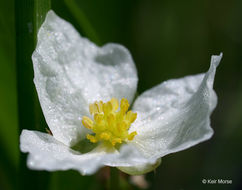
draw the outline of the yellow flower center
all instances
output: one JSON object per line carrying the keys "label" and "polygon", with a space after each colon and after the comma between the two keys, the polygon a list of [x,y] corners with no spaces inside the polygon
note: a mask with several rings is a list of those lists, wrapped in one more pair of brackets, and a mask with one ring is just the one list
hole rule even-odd
{"label": "yellow flower center", "polygon": [[117,143],[121,144],[122,142],[131,141],[137,135],[136,131],[129,133],[128,131],[131,124],[135,121],[137,117],[137,113],[133,113],[132,111],[128,111],[129,105],[128,100],[124,98],[120,100],[120,110],[119,107],[119,103],[116,98],[112,98],[111,100],[105,103],[101,101],[97,101],[94,103],[89,105],[89,113],[93,116],[93,120],[86,116],[83,116],[82,120],[82,124],[87,128],[91,130],[96,134],[93,135],[87,134],[87,139],[89,139],[92,143],[96,143],[100,141],[107,142],[113,146]]}

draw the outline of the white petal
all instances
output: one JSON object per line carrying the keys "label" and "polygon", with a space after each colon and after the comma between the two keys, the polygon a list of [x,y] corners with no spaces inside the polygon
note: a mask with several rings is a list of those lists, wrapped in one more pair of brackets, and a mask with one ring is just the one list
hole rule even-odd
{"label": "white petal", "polygon": [[22,152],[29,152],[27,164],[29,168],[39,170],[45,170],[49,171],[64,170],[72,169],[77,170],[84,175],[92,174],[99,168],[106,165],[109,166],[119,166],[128,167],[137,165],[141,165],[145,163],[149,163],[153,164],[156,160],[148,160],[141,155],[134,147],[126,145],[121,148],[120,152],[106,152],[104,148],[100,146],[94,149],[90,152],[82,154],[69,148],[69,147],[58,141],[52,136],[48,134],[35,131],[23,130],[20,139],[20,147]]}
{"label": "white petal", "polygon": [[159,158],[155,163],[151,164],[147,163],[149,164],[144,164],[136,166],[128,167],[119,167],[117,168],[121,170],[121,171],[130,175],[142,175],[146,173],[150,172],[156,169],[161,163],[161,158]]}
{"label": "white petal", "polygon": [[170,153],[176,152],[190,147],[208,139],[212,136],[213,132],[212,128],[210,126],[210,116],[217,103],[217,97],[213,89],[213,83],[216,69],[222,57],[222,53],[220,56],[212,56],[210,68],[206,74],[201,74],[193,76],[189,76],[179,79],[175,79],[167,81],[145,92],[138,97],[134,104],[133,110],[139,113],[136,123],[133,124],[130,131],[137,131],[138,134],[132,142],[139,149],[148,157],[153,157],[158,158]]}
{"label": "white petal", "polygon": [[52,136],[48,134],[34,131],[23,130],[20,139],[20,147],[22,152],[29,152],[28,161],[27,160],[28,167],[32,169],[53,171],[58,170],[76,169],[77,170],[84,174],[92,173],[96,171],[97,163],[100,155],[102,155],[102,152],[98,153],[92,153],[81,155],[77,152],[72,150],[68,147],[62,143],[58,141]]}
{"label": "white petal", "polygon": [[35,77],[34,80],[37,90],[40,102],[47,122],[55,138],[67,145],[74,143],[85,136],[86,130],[81,123],[82,115],[88,115],[88,104],[98,100],[106,101],[114,97],[120,99],[124,97],[131,102],[136,91],[137,81],[136,69],[129,51],[121,45],[113,44],[108,44],[100,48],[85,38],[81,37],[71,24],[61,19],[51,10],[47,15],[44,23],[41,27],[38,34],[38,41],[36,49],[32,57]]}

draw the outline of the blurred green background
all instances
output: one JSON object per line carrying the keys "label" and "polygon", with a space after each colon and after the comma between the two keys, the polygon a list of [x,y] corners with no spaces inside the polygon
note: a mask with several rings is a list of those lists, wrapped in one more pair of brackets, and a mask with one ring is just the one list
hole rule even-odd
{"label": "blurred green background", "polygon": [[[208,71],[211,55],[223,52],[224,56],[217,72],[214,87],[218,95],[219,100],[218,105],[211,118],[212,125],[215,132],[213,139],[181,152],[165,156],[162,165],[154,172],[147,174],[146,178],[150,185],[148,189],[177,189],[181,190],[204,189],[231,189],[238,190],[242,188],[242,93],[242,0],[229,1],[225,0],[159,0],[135,0],[131,1],[125,0],[105,0],[101,1],[95,0],[86,1],[82,0],[52,0],[51,6],[59,16],[69,21],[79,30],[81,34],[88,37],[99,45],[109,42],[114,42],[122,44],[130,50],[137,66],[139,78],[138,92],[140,93],[165,80]],[[19,135],[21,128],[18,123],[22,114],[33,113],[28,109],[31,102],[17,102],[17,98],[20,94],[20,100],[25,99],[24,93],[17,88],[17,83],[23,89],[25,85],[21,83],[21,72],[25,72],[25,67],[16,62],[16,40],[22,40],[20,34],[16,32],[16,28],[25,24],[15,15],[15,8],[21,12],[21,2],[26,3],[31,1],[16,0],[0,1],[0,186],[0,190],[21,189],[47,189],[54,190],[105,189],[106,184],[96,176],[82,176],[76,171],[49,172],[30,171],[22,165],[25,161],[25,156],[19,153]],[[233,181],[231,185],[202,185],[202,179],[228,179]],[[35,111],[39,116],[38,129],[44,131],[45,125],[40,111]],[[29,80],[30,86],[26,86],[34,95],[36,101],[35,92],[32,85],[32,80]],[[123,183],[125,189],[138,189],[137,187]],[[33,74],[31,68],[28,73],[31,79]],[[22,49],[18,42],[17,51]],[[22,128],[33,128],[31,125]],[[27,42],[23,46],[23,52]],[[25,103],[27,108],[23,109]],[[25,58],[30,60],[30,56]]]}

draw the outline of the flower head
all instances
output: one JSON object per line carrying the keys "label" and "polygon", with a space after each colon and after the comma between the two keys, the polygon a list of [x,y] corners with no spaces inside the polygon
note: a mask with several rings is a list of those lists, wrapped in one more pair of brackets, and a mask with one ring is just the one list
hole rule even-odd
{"label": "flower head", "polygon": [[131,123],[133,123],[137,117],[137,113],[133,113],[132,111],[128,111],[129,105],[128,100],[124,98],[120,100],[120,110],[118,110],[119,106],[119,102],[116,98],[112,98],[111,100],[105,103],[101,101],[90,104],[89,107],[90,114],[92,114],[94,118],[93,122],[88,116],[83,116],[82,123],[85,128],[92,130],[95,134],[95,136],[87,134],[87,138],[93,143],[97,143],[98,141],[102,141],[107,144],[107,146],[111,145],[114,146],[118,143],[120,144],[126,141],[131,141],[137,135],[136,131],[129,133],[128,131],[130,127]]}
{"label": "flower head", "polygon": [[[207,73],[166,81],[143,93],[133,102],[138,80],[135,66],[128,50],[119,44],[108,44],[102,47],[98,47],[87,39],[80,36],[72,25],[57,16],[53,11],[49,11],[44,22],[39,31],[37,47],[32,56],[34,68],[34,81],[43,112],[47,123],[53,135],[36,131],[23,130],[20,139],[20,147],[23,152],[29,152],[27,164],[30,168],[49,171],[75,169],[84,174],[91,174],[104,165],[116,167],[129,174],[139,174],[151,171],[160,164],[160,158],[168,154],[186,149],[210,138],[213,133],[210,123],[210,116],[217,103],[217,97],[213,89],[214,74],[222,56],[212,56],[210,68]],[[132,102],[133,106],[129,109]]]}

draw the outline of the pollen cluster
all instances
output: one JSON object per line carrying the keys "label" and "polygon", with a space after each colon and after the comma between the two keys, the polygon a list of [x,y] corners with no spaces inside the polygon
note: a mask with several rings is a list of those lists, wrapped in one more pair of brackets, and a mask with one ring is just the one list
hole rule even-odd
{"label": "pollen cluster", "polygon": [[93,120],[87,116],[83,116],[82,120],[82,124],[87,128],[93,131],[94,135],[87,134],[87,139],[89,139],[92,143],[96,143],[101,141],[106,142],[114,146],[118,143],[120,144],[126,141],[131,141],[137,135],[136,131],[129,133],[128,131],[131,124],[135,121],[137,117],[137,113],[131,112],[133,111],[128,111],[129,107],[128,99],[123,98],[120,102],[120,110],[119,107],[119,102],[116,98],[112,98],[111,100],[105,103],[102,101],[97,101],[94,103],[89,105],[89,113],[93,116]]}

